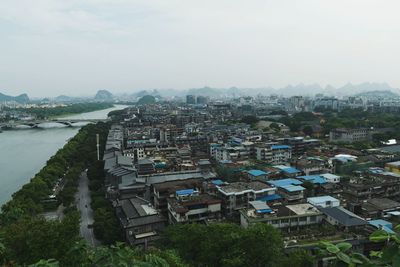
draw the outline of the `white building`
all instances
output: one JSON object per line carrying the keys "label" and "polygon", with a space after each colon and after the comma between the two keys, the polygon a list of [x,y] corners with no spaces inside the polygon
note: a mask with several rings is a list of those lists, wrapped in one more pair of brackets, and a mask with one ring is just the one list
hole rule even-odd
{"label": "white building", "polygon": [[316,207],[320,207],[324,208],[331,207],[336,207],[340,206],[340,200],[337,199],[330,196],[319,196],[317,197],[313,197],[307,198],[307,202]]}

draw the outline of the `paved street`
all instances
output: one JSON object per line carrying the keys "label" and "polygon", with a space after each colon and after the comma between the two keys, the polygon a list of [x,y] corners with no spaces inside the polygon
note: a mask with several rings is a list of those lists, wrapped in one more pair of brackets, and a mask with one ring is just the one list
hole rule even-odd
{"label": "paved street", "polygon": [[92,227],[88,229],[88,225],[93,223],[93,212],[90,206],[91,199],[89,190],[88,185],[88,178],[86,172],[82,172],[79,182],[79,186],[78,191],[75,197],[77,205],[77,207],[81,214],[80,234],[87,242],[93,246],[101,245],[99,241],[95,239]]}

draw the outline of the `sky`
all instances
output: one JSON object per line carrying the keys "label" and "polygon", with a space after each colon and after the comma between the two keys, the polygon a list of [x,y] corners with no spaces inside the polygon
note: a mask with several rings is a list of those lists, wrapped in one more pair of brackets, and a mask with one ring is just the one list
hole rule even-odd
{"label": "sky", "polygon": [[31,96],[90,95],[101,89],[107,89],[114,93],[133,92],[145,89],[164,88],[186,89],[206,86],[222,88],[234,86],[244,88],[283,87],[289,84],[307,83],[340,86],[346,83],[377,82],[386,82],[395,87],[400,87],[400,76],[397,71],[400,60],[400,15],[400,1],[396,0],[245,0],[87,0],[0,0],[0,92],[13,95],[27,93]]}

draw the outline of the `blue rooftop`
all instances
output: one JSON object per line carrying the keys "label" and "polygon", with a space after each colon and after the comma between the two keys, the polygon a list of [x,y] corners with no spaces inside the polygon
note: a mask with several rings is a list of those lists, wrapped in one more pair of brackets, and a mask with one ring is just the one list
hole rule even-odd
{"label": "blue rooftop", "polygon": [[285,173],[291,174],[300,173],[301,171],[297,169],[292,167],[289,167],[281,170]]}
{"label": "blue rooftop", "polygon": [[194,191],[193,189],[186,189],[184,190],[180,190],[176,191],[176,195],[180,196],[185,195],[191,195],[195,192]]}
{"label": "blue rooftop", "polygon": [[272,209],[262,209],[260,210],[256,210],[257,213],[271,213],[272,211]]}
{"label": "blue rooftop", "polygon": [[392,229],[393,227],[392,223],[389,222],[381,219],[376,219],[378,220],[374,220],[368,221],[368,223],[374,226],[379,229],[381,229],[385,231],[390,234],[394,234],[395,233]]}
{"label": "blue rooftop", "polygon": [[282,188],[289,192],[294,192],[301,191],[305,190],[305,188],[301,186],[297,185],[286,185],[288,186],[284,186],[280,187]]}
{"label": "blue rooftop", "polygon": [[282,198],[281,195],[277,194],[272,194],[274,195],[268,195],[257,199],[257,200],[264,201],[269,202],[267,201],[272,201],[277,200]]}
{"label": "blue rooftop", "polygon": [[277,149],[291,149],[291,147],[287,145],[272,145],[271,148],[272,150]]}
{"label": "blue rooftop", "polygon": [[222,180],[218,179],[219,180],[214,180],[211,182],[215,185],[223,185],[224,183]]}
{"label": "blue rooftop", "polygon": [[300,176],[295,178],[301,179],[307,181],[309,181],[314,184],[323,184],[327,183],[324,177],[317,175],[310,175],[306,176]]}
{"label": "blue rooftop", "polygon": [[250,175],[255,176],[259,176],[266,175],[269,173],[260,170],[256,170],[255,169],[247,171]]}
{"label": "blue rooftop", "polygon": [[289,178],[287,179],[276,180],[268,181],[268,183],[273,185],[277,187],[281,187],[291,185],[298,185],[302,184],[302,182],[298,180]]}

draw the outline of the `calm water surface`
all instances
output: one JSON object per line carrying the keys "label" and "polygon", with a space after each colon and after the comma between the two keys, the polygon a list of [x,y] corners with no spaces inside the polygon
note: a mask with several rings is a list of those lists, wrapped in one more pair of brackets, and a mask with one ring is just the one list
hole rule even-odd
{"label": "calm water surface", "polygon": [[[50,128],[44,129],[31,129],[7,131],[0,132],[0,206],[10,199],[11,195],[26,183],[45,165],[46,161],[60,149],[66,143],[68,139],[74,136],[79,130],[79,128],[73,128],[63,127],[49,123],[43,126]],[[105,119],[110,111],[124,108],[125,106],[118,105],[113,108],[70,116],[62,118],[79,119]]]}

